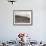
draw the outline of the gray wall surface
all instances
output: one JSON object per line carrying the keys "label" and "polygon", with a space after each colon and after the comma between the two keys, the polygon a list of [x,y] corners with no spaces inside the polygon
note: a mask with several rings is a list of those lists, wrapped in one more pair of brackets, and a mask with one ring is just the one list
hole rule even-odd
{"label": "gray wall surface", "polygon": [[[39,41],[41,40],[45,41],[46,39],[46,0],[16,0],[16,4],[15,2],[13,6],[10,2],[9,2],[6,0],[0,0],[0,41],[3,40],[15,40],[15,38],[16,38],[18,33],[21,32],[25,32],[31,34],[31,39]],[[32,10],[33,12],[33,22],[32,26],[14,26],[13,23],[13,10]]]}

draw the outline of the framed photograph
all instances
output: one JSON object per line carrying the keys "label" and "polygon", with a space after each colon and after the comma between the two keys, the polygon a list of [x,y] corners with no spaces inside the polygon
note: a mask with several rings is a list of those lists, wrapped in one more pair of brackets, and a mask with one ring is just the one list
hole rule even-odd
{"label": "framed photograph", "polygon": [[32,25],[32,10],[14,10],[13,13],[13,24],[16,25]]}

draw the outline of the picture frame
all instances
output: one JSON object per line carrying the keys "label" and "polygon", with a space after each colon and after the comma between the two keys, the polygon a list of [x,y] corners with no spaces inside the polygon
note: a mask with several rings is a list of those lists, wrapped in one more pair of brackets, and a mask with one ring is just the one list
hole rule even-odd
{"label": "picture frame", "polygon": [[13,24],[16,25],[32,25],[32,10],[13,10]]}

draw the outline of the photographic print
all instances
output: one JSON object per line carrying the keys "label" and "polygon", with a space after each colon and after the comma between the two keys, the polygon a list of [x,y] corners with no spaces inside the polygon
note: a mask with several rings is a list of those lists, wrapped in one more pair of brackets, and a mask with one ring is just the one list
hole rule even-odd
{"label": "photographic print", "polygon": [[14,10],[13,13],[13,24],[31,24],[32,23],[31,18],[32,20],[32,10]]}

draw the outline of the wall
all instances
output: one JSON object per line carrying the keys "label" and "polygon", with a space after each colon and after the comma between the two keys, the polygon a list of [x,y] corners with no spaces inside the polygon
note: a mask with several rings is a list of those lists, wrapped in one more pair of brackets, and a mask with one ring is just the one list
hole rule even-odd
{"label": "wall", "polygon": [[[15,2],[13,6],[10,2],[7,2],[7,0],[0,0],[0,40],[12,40],[10,39],[14,40],[15,40],[15,39],[17,36],[18,32],[25,32],[30,34],[32,39],[35,40],[39,41],[44,40],[42,41],[46,40],[46,0],[17,0],[16,3]],[[33,12],[33,22],[32,26],[14,26],[13,23],[13,10],[32,10]]]}

